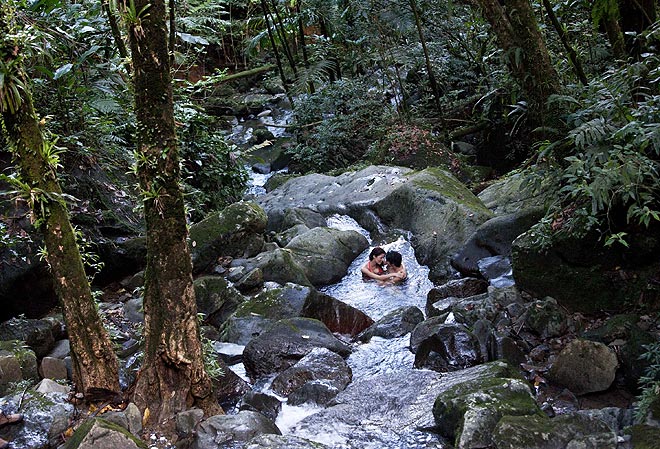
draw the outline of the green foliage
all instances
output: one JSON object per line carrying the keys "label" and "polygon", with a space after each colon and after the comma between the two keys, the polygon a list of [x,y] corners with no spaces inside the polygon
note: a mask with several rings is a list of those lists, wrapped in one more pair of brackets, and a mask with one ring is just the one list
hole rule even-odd
{"label": "green foliage", "polygon": [[324,171],[347,166],[361,159],[367,151],[370,144],[382,135],[388,123],[391,112],[384,104],[379,93],[360,81],[343,81],[328,85],[314,94],[301,97],[298,101],[294,112],[299,126],[297,131],[298,145],[292,150],[293,166],[300,171]]}
{"label": "green foliage", "polygon": [[637,398],[638,402],[634,412],[636,422],[644,422],[654,401],[660,400],[660,342],[656,342],[649,345],[644,346],[646,351],[640,356],[640,360],[644,360],[648,365],[644,372],[644,374],[639,380],[639,385],[641,389],[641,393]]}
{"label": "green foliage", "polygon": [[235,146],[227,144],[217,128],[215,119],[207,115],[195,107],[188,105],[176,105],[175,110],[176,121],[180,123],[178,134],[183,170],[182,176],[187,194],[186,198],[193,221],[197,221],[213,210],[219,210],[241,198],[247,184],[248,177],[247,172],[240,160],[240,152]]}
{"label": "green foliage", "polygon": [[[660,79],[660,56],[654,53],[645,53],[641,61],[609,70],[600,78],[593,80],[586,89],[582,89],[573,97],[563,96],[554,100],[564,103],[569,110],[567,117],[568,133],[563,139],[541,147],[538,167],[543,170],[542,175],[560,180],[560,198],[549,214],[553,219],[554,225],[538,232],[567,232],[579,236],[592,229],[604,235],[604,243],[610,245],[617,242],[625,246],[629,229],[637,227],[648,228],[660,223],[660,97],[658,90]],[[656,26],[647,37],[650,42],[660,37],[660,26]]]}
{"label": "green foliage", "polygon": [[[204,366],[206,372],[209,377],[214,380],[218,380],[225,375],[224,370],[218,360],[218,356],[213,346],[213,341],[202,334],[200,336],[200,341],[202,346]],[[201,326],[204,321],[204,314],[199,312],[197,316],[198,320],[198,326]]]}

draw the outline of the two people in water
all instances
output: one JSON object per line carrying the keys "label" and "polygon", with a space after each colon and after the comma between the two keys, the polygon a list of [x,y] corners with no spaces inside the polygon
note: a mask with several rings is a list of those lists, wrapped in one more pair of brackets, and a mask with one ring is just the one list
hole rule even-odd
{"label": "two people in water", "polygon": [[403,282],[407,277],[407,272],[405,266],[402,261],[402,257],[399,252],[391,250],[387,252],[382,247],[376,247],[369,253],[369,259],[361,269],[362,274],[364,279],[373,279],[383,283],[393,284]]}

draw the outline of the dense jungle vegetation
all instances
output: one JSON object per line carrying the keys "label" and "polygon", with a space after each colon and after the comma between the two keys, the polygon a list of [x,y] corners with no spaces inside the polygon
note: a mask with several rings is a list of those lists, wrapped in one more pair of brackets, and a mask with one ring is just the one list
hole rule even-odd
{"label": "dense jungle vegetation", "polygon": [[[173,111],[188,221],[198,221],[207,214],[241,198],[248,178],[244,165],[254,149],[237,147],[225,139],[238,94],[255,86],[286,94],[294,117],[288,127],[293,136],[285,147],[292,173],[339,172],[370,164],[393,164],[413,167],[444,166],[477,192],[495,178],[514,171],[523,173],[530,186],[545,182],[557,188],[557,199],[538,226],[538,245],[549,245],[557,234],[597,232],[603,245],[629,246],[628,235],[639,230],[657,230],[660,220],[660,27],[656,0],[473,0],[465,2],[446,0],[170,0],[163,18],[172,80]],[[158,192],[147,189],[140,174],[147,162],[136,147],[143,123],[136,116],[134,77],[140,68],[134,56],[142,28],[155,17],[155,3],[130,0],[7,0],[0,26],[0,106],[4,119],[0,142],[3,190],[42,214],[52,202],[68,202],[72,215],[87,205],[67,196],[67,186],[75,182],[75,169],[99,165],[128,194],[152,202]],[[57,173],[64,194],[37,189],[15,165],[18,153],[10,121],[25,93],[30,92],[43,140],[39,151]],[[7,246],[25,236],[17,231],[17,217],[0,219],[0,244]],[[660,384],[654,371],[646,380],[647,391],[657,394]],[[648,357],[658,357],[660,346],[654,346]]]}

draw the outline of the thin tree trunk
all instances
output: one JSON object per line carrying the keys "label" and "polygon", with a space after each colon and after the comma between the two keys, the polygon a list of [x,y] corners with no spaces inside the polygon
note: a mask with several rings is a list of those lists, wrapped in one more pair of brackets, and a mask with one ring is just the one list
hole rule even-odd
{"label": "thin tree trunk", "polygon": [[48,264],[55,280],[55,288],[61,303],[70,341],[74,381],[77,390],[83,393],[86,399],[92,401],[117,397],[120,392],[117,360],[110,340],[97,311],[65,203],[49,151],[49,143],[45,142],[37,115],[34,110],[27,76],[16,60],[21,57],[20,44],[9,37],[16,28],[11,21],[15,14],[8,1],[0,4],[0,58],[5,64],[13,65],[13,70],[5,75],[2,87],[4,95],[11,85],[23,84],[18,97],[6,98],[0,105],[2,125],[22,182],[28,186],[33,197],[32,212],[39,228],[43,232]]}
{"label": "thin tree trunk", "polygon": [[625,60],[627,56],[623,34],[617,18],[614,16],[609,15],[604,18],[603,24],[611,46],[612,52],[615,58],[621,60]]}
{"label": "thin tree trunk", "polygon": [[[297,1],[295,5],[297,18],[298,30],[299,34],[300,44],[302,50],[304,66],[308,71],[310,66],[309,63],[306,44],[305,39],[304,28],[301,13],[300,5],[300,1]],[[308,85],[309,93],[314,94],[315,90],[314,84],[312,80],[308,80]]]}
{"label": "thin tree trunk", "polygon": [[566,33],[555,14],[549,0],[543,0],[543,4],[552,24],[569,56],[569,58],[579,81],[584,85],[588,85],[588,81],[581,62],[574,48],[570,44]]}
{"label": "thin tree trunk", "polygon": [[188,236],[183,197],[180,187],[180,166],[173,110],[172,83],[169,62],[167,24],[165,0],[134,0],[137,12],[149,5],[144,16],[130,26],[129,33],[134,69],[135,108],[137,123],[137,168],[140,187],[143,193],[147,240],[147,259],[145,275],[144,305],[145,321],[145,350],[143,364],[138,375],[133,400],[145,414],[145,430],[157,429],[174,438],[175,415],[193,406],[203,409],[208,416],[221,411],[214,398],[212,382],[205,371],[198,326],[192,274],[192,263],[187,241]]}
{"label": "thin tree trunk", "polygon": [[110,7],[109,0],[102,0],[102,8],[107,16],[114,42],[121,57],[125,68],[129,75],[131,72],[130,63],[128,59],[128,51],[121,35],[121,31],[118,24],[114,13]]}
{"label": "thin tree trunk", "polygon": [[297,76],[297,71],[295,63],[293,58],[284,27],[282,19],[277,8],[276,0],[272,0],[271,2],[273,9],[273,13],[277,19],[279,26],[275,24],[275,20],[273,23],[282,43],[283,48],[288,61],[294,75]]}
{"label": "thin tree trunk", "polygon": [[426,44],[425,36],[424,35],[417,6],[416,0],[408,0],[413,13],[418,34],[425,58],[425,62],[429,78],[429,82],[433,93],[435,106],[438,111],[440,110],[440,94],[437,83],[431,63],[429,53]]}
{"label": "thin tree trunk", "polygon": [[270,24],[269,19],[268,7],[265,0],[260,0],[269,38],[273,51],[281,80],[288,99],[292,107],[294,105],[292,96],[291,96],[288,82],[284,73],[279,52],[277,48],[271,28]]}
{"label": "thin tree trunk", "polygon": [[169,47],[170,67],[174,66],[175,45],[176,41],[176,32],[175,9],[175,0],[169,0]]}

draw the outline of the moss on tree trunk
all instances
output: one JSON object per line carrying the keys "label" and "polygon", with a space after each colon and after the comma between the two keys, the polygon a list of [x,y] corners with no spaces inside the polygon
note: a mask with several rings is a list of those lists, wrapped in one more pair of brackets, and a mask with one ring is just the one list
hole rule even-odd
{"label": "moss on tree trunk", "polygon": [[183,197],[179,183],[180,171],[174,119],[171,79],[168,52],[167,16],[164,0],[135,0],[136,11],[145,11],[130,27],[129,35],[134,71],[133,77],[138,127],[137,169],[141,189],[145,197],[144,204],[147,234],[147,263],[145,277],[144,308],[145,316],[145,355],[134,393],[134,400],[141,410],[149,410],[145,430],[157,429],[173,436],[175,414],[194,405],[203,409],[209,414],[221,411],[215,400],[211,381],[204,369],[202,349],[196,316],[197,312],[194,294],[191,259],[187,243],[187,231]]}
{"label": "moss on tree trunk", "polygon": [[0,6],[0,57],[8,65],[18,62],[9,76],[5,76],[5,89],[12,83],[21,83],[20,98],[15,98],[1,107],[3,125],[21,181],[29,188],[33,216],[44,236],[48,264],[55,279],[55,287],[62,306],[70,342],[74,377],[77,390],[83,392],[88,401],[119,395],[118,365],[110,340],[98,313],[95,305],[58,180],[51,161],[39,122],[34,110],[27,77],[20,64],[20,46],[9,38],[14,27],[10,20],[13,16],[9,2]]}

